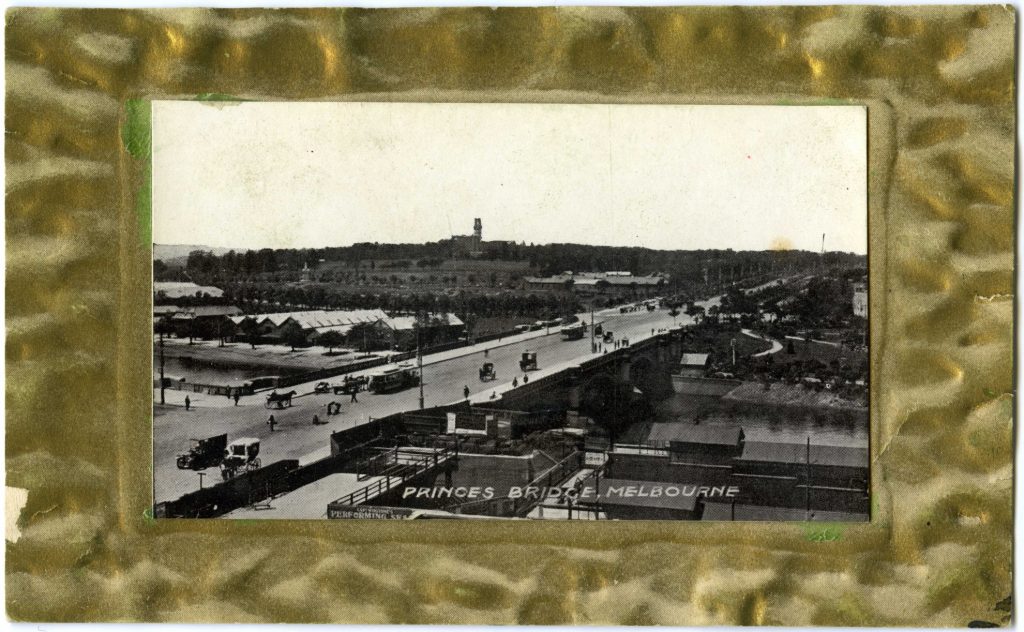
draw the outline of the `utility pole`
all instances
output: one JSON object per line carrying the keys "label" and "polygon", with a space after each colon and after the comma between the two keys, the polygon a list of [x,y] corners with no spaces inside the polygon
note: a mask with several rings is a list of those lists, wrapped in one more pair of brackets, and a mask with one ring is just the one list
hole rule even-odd
{"label": "utility pole", "polygon": [[159,332],[160,374],[160,401],[161,405],[165,405],[165,390],[164,367],[164,335],[161,324],[161,331]]}
{"label": "utility pole", "polygon": [[417,342],[418,372],[419,374],[419,408],[424,410],[424,385],[422,348],[420,342],[420,328],[419,323],[416,324]]}

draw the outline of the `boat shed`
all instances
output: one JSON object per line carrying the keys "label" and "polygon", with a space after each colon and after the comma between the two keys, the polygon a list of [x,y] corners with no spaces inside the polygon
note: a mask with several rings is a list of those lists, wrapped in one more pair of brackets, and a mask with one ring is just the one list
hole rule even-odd
{"label": "boat shed", "polygon": [[710,355],[706,353],[683,353],[678,367],[677,374],[686,377],[704,377],[709,365]]}
{"label": "boat shed", "polygon": [[678,422],[674,423],[654,423],[648,435],[648,443],[661,448],[668,448],[673,462],[730,464],[732,459],[742,454],[744,445],[744,433],[742,428],[738,426],[710,425],[698,425]]}

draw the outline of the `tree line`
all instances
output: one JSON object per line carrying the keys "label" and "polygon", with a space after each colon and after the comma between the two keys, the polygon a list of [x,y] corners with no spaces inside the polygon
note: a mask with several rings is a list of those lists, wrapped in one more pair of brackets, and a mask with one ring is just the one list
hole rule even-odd
{"label": "tree line", "polygon": [[[833,252],[822,254],[807,251],[659,250],[635,247],[598,246],[568,243],[539,245],[510,242],[485,242],[483,260],[527,261],[536,274],[546,276],[570,270],[575,272],[621,270],[640,275],[663,273],[680,282],[723,282],[759,274],[774,274],[813,269],[820,266],[845,268],[864,264],[865,256],[851,253]],[[241,280],[259,281],[272,274],[280,281],[296,280],[304,266],[315,271],[321,262],[340,262],[355,270],[375,270],[379,263],[383,269],[419,268],[430,269],[453,257],[455,251],[449,240],[419,244],[394,244],[360,243],[344,247],[301,249],[266,249],[228,252],[222,255],[199,250],[190,253],[183,268],[170,266],[163,262],[154,262],[155,280],[190,280],[202,284],[220,285]]]}

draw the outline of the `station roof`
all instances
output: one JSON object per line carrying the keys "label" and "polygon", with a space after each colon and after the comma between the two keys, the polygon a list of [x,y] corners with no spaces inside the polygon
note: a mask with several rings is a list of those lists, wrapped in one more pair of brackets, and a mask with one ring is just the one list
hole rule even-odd
{"label": "station roof", "polygon": [[[682,511],[693,511],[696,506],[697,500],[696,487],[700,486],[693,484],[671,483],[652,481],[642,481],[626,479],[606,479],[599,480],[598,489],[601,504],[677,510]],[[669,488],[673,488],[680,493],[671,497],[664,492]],[[661,488],[661,493],[657,496],[650,496],[651,491],[655,488]],[[694,493],[687,495],[681,492],[692,489]]]}
{"label": "station roof", "polygon": [[738,446],[743,438],[742,427],[735,426],[695,425],[686,423],[656,423],[652,425],[647,440],[655,442],[688,443],[711,445],[719,445]]}
{"label": "station roof", "polygon": [[345,332],[344,327],[350,327],[360,323],[374,322],[387,319],[387,314],[382,310],[376,309],[368,310],[317,310],[288,312],[242,316],[232,319],[236,324],[248,319],[253,319],[258,323],[262,324],[268,321],[277,328],[290,320],[295,322],[304,329],[315,329],[319,331],[324,331],[328,329],[338,329]]}
{"label": "station roof", "polygon": [[[807,463],[808,445],[799,443],[746,442],[742,455],[738,458],[743,461],[800,464]],[[811,444],[810,449],[810,464],[815,465],[868,468],[869,464],[869,457],[867,448]]]}

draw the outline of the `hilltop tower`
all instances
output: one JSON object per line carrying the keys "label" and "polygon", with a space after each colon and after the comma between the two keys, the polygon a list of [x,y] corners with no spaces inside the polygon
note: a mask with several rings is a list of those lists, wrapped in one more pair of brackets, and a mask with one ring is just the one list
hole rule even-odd
{"label": "hilltop tower", "polygon": [[482,222],[480,218],[474,218],[473,233],[471,243],[471,256],[478,256],[481,254],[482,242]]}

